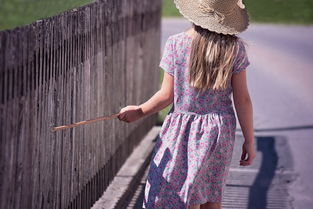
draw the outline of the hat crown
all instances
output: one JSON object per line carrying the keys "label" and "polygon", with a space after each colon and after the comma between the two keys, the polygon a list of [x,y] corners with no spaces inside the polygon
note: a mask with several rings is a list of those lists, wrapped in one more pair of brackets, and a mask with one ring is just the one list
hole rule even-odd
{"label": "hat crown", "polygon": [[239,33],[243,31],[248,27],[249,23],[249,16],[243,2],[245,0],[174,0],[175,5],[183,16],[195,24],[209,30],[217,33],[234,35]]}
{"label": "hat crown", "polygon": [[201,7],[207,7],[215,10],[222,13],[227,13],[231,11],[236,7],[237,7],[239,2],[242,2],[242,0],[198,0],[200,4]]}

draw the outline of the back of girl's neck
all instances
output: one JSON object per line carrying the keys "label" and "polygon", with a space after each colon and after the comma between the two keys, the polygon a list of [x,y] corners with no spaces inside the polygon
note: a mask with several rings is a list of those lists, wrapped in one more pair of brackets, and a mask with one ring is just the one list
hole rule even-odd
{"label": "back of girl's neck", "polygon": [[195,32],[193,28],[190,28],[184,32],[191,37],[193,37]]}

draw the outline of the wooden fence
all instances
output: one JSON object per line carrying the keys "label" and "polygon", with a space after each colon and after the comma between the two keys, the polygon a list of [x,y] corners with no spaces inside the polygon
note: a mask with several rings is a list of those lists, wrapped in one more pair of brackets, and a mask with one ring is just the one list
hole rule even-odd
{"label": "wooden fence", "polygon": [[95,123],[55,132],[50,131],[53,126],[71,123],[96,117],[116,113],[126,105],[139,104],[150,98],[159,89],[159,74],[158,65],[160,54],[160,0],[100,0],[91,4],[66,12],[54,17],[38,21],[30,25],[0,32],[0,193],[0,209],[88,209],[101,195],[131,152],[141,139],[155,123],[157,118],[156,114],[131,123],[124,123],[117,119]]}

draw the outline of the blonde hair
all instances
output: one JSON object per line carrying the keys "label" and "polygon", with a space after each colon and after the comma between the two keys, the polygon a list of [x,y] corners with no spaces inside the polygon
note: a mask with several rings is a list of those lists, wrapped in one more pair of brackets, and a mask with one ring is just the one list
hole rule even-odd
{"label": "blonde hair", "polygon": [[199,26],[192,24],[196,32],[194,38],[192,42],[191,50],[189,62],[189,84],[193,87],[199,89],[201,93],[209,88],[216,90],[222,89],[226,89],[229,84],[231,78],[234,59],[236,55],[238,37],[234,35],[226,35],[212,32]]}

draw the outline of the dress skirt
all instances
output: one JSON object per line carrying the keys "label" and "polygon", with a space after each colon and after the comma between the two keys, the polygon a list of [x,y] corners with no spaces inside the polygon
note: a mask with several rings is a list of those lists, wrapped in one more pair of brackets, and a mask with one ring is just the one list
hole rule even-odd
{"label": "dress skirt", "polygon": [[217,113],[197,114],[173,111],[175,112],[169,112],[164,121],[154,148],[148,170],[148,176],[145,187],[142,207],[152,209],[158,208],[167,209],[184,209],[191,205],[202,204],[209,202],[221,202],[224,194],[225,182],[229,171],[235,139],[236,119],[234,114],[224,113]]}

